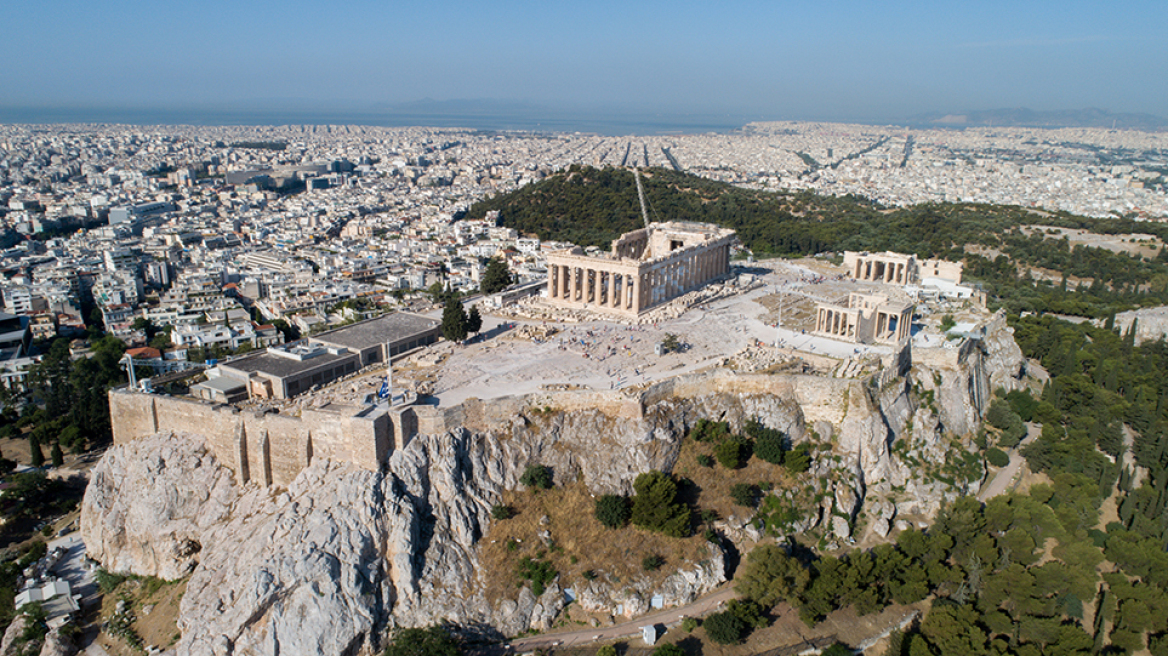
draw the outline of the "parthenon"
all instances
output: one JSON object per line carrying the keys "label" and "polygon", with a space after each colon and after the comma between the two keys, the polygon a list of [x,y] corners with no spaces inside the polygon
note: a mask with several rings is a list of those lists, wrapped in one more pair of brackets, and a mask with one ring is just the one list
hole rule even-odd
{"label": "parthenon", "polygon": [[730,262],[730,248],[735,238],[734,231],[710,224],[685,222],[663,222],[624,234],[612,242],[611,253],[588,255],[579,247],[548,254],[548,302],[558,306],[633,317],[728,274]]}

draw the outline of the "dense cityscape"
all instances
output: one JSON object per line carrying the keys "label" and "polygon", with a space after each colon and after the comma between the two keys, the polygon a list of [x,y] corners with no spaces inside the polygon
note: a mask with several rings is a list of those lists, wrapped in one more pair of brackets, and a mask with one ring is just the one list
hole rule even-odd
{"label": "dense cityscape", "polygon": [[[371,305],[392,303],[391,294],[424,289],[442,279],[458,290],[476,289],[486,258],[503,256],[522,281],[546,276],[543,252],[559,246],[488,223],[458,220],[473,201],[533,182],[570,165],[668,167],[753,188],[858,195],[892,207],[935,201],[1010,204],[1095,217],[1120,216],[1159,221],[1168,216],[1168,145],[1164,134],[1096,129],[1041,130],[1017,128],[926,131],[837,124],[752,123],[736,133],[622,138],[576,135],[345,126],[234,127],[3,126],[0,141],[0,187],[5,235],[3,298],[6,312],[28,318],[34,338],[80,335],[98,319],[109,332],[132,346],[159,347],[157,357],[185,361],[193,348],[200,355],[261,347],[353,318],[365,305],[344,302],[367,298]],[[31,363],[26,352],[9,351],[5,377],[19,379]]]}

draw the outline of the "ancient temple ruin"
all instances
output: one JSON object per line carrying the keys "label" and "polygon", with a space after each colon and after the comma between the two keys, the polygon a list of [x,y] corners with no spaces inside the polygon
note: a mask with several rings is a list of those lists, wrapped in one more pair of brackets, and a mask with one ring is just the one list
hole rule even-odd
{"label": "ancient temple ruin", "polygon": [[816,326],[813,333],[839,340],[865,344],[881,343],[886,344],[898,344],[910,338],[911,321],[914,307],[911,303],[894,301],[883,295],[851,293],[845,305],[820,302],[817,307]]}
{"label": "ancient temple ruin", "polygon": [[613,242],[609,253],[587,254],[579,247],[548,254],[548,284],[547,301],[557,306],[632,317],[698,288],[729,273],[731,246],[735,239],[734,231],[711,224],[684,222],[651,223],[642,229],[624,234]]}
{"label": "ancient temple ruin", "polygon": [[914,256],[887,251],[883,253],[876,253],[845,251],[843,259],[843,265],[849,276],[855,280],[878,282],[899,285],[917,285],[931,278],[960,284],[964,263],[935,259],[919,259]]}

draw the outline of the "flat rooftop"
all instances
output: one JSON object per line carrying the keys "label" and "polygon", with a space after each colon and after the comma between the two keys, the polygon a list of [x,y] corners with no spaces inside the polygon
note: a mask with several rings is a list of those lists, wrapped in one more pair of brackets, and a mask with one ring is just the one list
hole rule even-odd
{"label": "flat rooftop", "polygon": [[326,365],[345,359],[354,357],[353,353],[332,354],[326,352],[322,354],[302,361],[270,354],[266,352],[262,352],[255,355],[242,358],[220,365],[225,368],[234,369],[248,373],[261,373],[277,377],[286,377],[294,374]]}
{"label": "flat rooftop", "polygon": [[431,330],[439,326],[439,322],[419,315],[403,312],[397,312],[312,336],[309,341],[359,350],[388,342],[400,342]]}

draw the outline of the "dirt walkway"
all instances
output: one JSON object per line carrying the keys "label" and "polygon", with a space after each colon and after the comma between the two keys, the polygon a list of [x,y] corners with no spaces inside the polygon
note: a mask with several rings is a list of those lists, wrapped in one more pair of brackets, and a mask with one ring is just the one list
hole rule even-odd
{"label": "dirt walkway", "polygon": [[1020,444],[1009,452],[1010,460],[1009,464],[997,472],[994,478],[984,487],[978,495],[978,500],[983,502],[1000,495],[1013,490],[1016,486],[1022,466],[1025,464],[1025,459],[1020,453],[1021,448],[1033,442],[1041,434],[1041,427],[1036,424],[1027,424],[1028,434],[1026,438],[1022,440]]}
{"label": "dirt walkway", "polygon": [[671,625],[681,622],[684,617],[702,617],[715,611],[737,596],[731,584],[725,584],[714,592],[685,606],[671,608],[641,616],[633,620],[609,627],[582,629],[559,633],[549,633],[513,641],[509,644],[516,652],[525,652],[540,648],[579,645],[596,642],[605,642],[629,636],[641,636],[641,627],[652,625]]}

